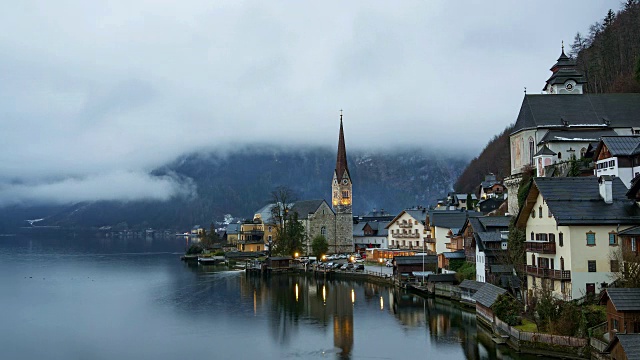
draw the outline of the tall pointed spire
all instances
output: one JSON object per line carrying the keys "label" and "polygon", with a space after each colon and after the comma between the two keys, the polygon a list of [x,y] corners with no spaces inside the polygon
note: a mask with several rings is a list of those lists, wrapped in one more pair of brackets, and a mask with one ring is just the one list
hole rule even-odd
{"label": "tall pointed spire", "polygon": [[349,174],[347,162],[344,135],[343,127],[342,110],[340,110],[340,128],[338,148],[337,154],[336,169],[335,168],[337,179],[341,179],[345,171]]}

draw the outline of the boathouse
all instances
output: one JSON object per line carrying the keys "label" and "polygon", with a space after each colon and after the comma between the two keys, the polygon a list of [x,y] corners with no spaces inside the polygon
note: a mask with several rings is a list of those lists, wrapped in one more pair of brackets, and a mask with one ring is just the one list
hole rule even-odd
{"label": "boathouse", "polygon": [[609,339],[613,339],[613,336],[617,333],[640,333],[640,288],[608,288],[603,293],[600,299],[600,305],[606,305],[607,317],[607,321],[609,333]]}
{"label": "boathouse", "polygon": [[494,322],[494,316],[493,311],[490,307],[496,302],[498,296],[508,292],[504,289],[496,286],[489,283],[485,283],[473,296],[473,300],[475,300],[476,306],[476,313],[479,318],[491,324]]}

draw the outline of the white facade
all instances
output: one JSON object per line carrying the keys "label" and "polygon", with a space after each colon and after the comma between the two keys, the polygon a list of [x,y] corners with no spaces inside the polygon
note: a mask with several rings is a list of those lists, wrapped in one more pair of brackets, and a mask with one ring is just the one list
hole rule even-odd
{"label": "white facade", "polygon": [[598,176],[607,175],[615,176],[620,178],[627,188],[630,188],[631,182],[640,172],[640,166],[626,167],[619,167],[619,159],[616,157],[612,157],[601,160],[597,160],[594,171],[594,175]]}
{"label": "white facade", "polygon": [[376,245],[380,245],[379,249],[387,249],[388,247],[387,237],[385,236],[354,236],[354,243],[363,247],[365,247],[370,244]]}
{"label": "white facade", "polygon": [[403,211],[399,216],[394,219],[388,226],[388,230],[387,243],[389,248],[412,249],[423,249],[423,238],[425,231],[425,227],[422,221],[414,218],[406,212]]}

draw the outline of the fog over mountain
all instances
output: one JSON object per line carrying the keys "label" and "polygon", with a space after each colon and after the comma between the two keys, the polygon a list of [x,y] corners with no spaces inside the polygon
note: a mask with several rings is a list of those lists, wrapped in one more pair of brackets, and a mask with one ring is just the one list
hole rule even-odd
{"label": "fog over mountain", "polygon": [[[186,156],[154,170],[148,178],[160,182],[173,181],[180,190],[167,199],[157,198],[123,201],[118,200],[80,201],[70,204],[46,205],[12,205],[0,209],[0,231],[10,232],[22,226],[28,226],[25,219],[42,219],[36,225],[60,226],[68,228],[86,228],[119,225],[141,230],[148,227],[184,230],[195,224],[207,225],[229,213],[237,217],[251,217],[257,209],[271,201],[271,190],[280,185],[289,186],[299,199],[330,199],[332,174],[335,167],[336,150],[327,148],[255,146],[240,151],[225,153],[199,153]],[[463,158],[432,153],[417,149],[377,152],[348,151],[349,168],[353,180],[354,214],[362,214],[374,209],[384,209],[392,213],[411,206],[432,204],[449,191],[467,161]],[[66,189],[59,185],[58,190],[73,190],[73,183]],[[66,194],[80,198],[87,194]],[[135,187],[129,191],[138,191]]]}

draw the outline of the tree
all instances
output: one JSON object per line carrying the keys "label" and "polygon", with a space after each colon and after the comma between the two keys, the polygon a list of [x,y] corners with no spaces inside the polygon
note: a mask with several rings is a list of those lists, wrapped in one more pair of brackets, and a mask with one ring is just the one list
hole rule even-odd
{"label": "tree", "polygon": [[491,307],[494,313],[497,317],[511,326],[520,325],[521,321],[521,315],[523,308],[522,304],[519,302],[509,294],[505,293],[498,296],[495,302]]}
{"label": "tree", "polygon": [[603,26],[605,29],[612,25],[615,19],[615,14],[612,9],[609,9],[608,13],[607,11],[607,14],[603,20]]}
{"label": "tree", "polygon": [[473,201],[472,194],[468,192],[466,201],[467,203],[467,209],[469,210],[473,210],[475,206],[474,202]]}
{"label": "tree", "polygon": [[577,32],[574,38],[574,42],[571,46],[571,53],[570,53],[573,58],[577,58],[578,54],[587,47],[586,44],[586,40],[580,32]]}
{"label": "tree", "polygon": [[291,210],[293,207],[295,196],[292,190],[285,186],[279,186],[272,193],[272,198],[275,204],[271,209],[271,215],[278,225],[276,228],[276,238],[272,247],[270,247],[270,252],[280,255],[293,255],[302,249],[302,244],[305,239],[305,231],[304,227],[300,221],[297,213]]}
{"label": "tree", "polygon": [[580,169],[580,165],[577,160],[575,155],[571,154],[569,162],[569,168],[568,170],[567,177],[575,177],[580,176],[581,172]]}
{"label": "tree", "polygon": [[311,247],[312,249],[313,255],[317,257],[319,259],[325,254],[328,252],[329,245],[325,237],[321,235],[317,235],[312,241]]}
{"label": "tree", "polygon": [[624,246],[612,247],[610,251],[611,270],[611,279],[617,287],[632,288],[640,288],[640,258],[632,251]]}

